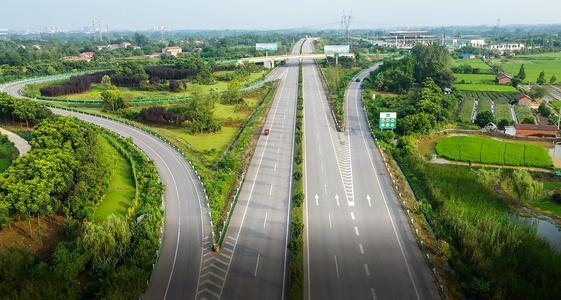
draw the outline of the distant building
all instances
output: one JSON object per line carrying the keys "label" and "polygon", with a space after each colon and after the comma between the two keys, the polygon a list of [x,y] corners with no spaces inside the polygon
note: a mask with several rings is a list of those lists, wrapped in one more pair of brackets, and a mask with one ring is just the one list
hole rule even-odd
{"label": "distant building", "polygon": [[533,99],[529,96],[525,94],[522,93],[516,96],[517,104],[518,105],[522,106],[522,105],[530,107],[532,103]]}
{"label": "distant building", "polygon": [[469,59],[476,58],[476,56],[474,54],[470,53],[465,53],[459,56],[460,59]]}
{"label": "distant building", "polygon": [[496,76],[495,82],[499,84],[508,84],[508,85],[512,84],[512,77],[508,75],[504,74],[501,74]]}
{"label": "distant building", "polygon": [[449,88],[444,88],[444,94],[446,95],[451,94],[452,90]]}
{"label": "distant building", "polygon": [[40,50],[42,47],[41,45],[32,45],[33,47]]}
{"label": "distant building", "polygon": [[523,49],[525,47],[524,44],[520,43],[500,43],[502,44],[497,44],[489,45],[489,48],[492,50],[502,51],[504,52],[505,51],[509,53],[512,51],[517,50]]}
{"label": "distant building", "polygon": [[162,54],[164,54],[172,56],[176,56],[180,53],[182,53],[182,48],[177,46],[169,46],[171,47],[166,47],[162,49]]}
{"label": "distant building", "polygon": [[132,46],[132,44],[128,42],[124,42],[120,44],[119,47],[125,49],[129,46]]}
{"label": "distant building", "polygon": [[160,58],[162,54],[163,53],[154,53],[150,55],[146,55],[143,57],[150,59],[156,58]]}
{"label": "distant building", "polygon": [[107,49],[110,50],[115,50],[120,48],[120,45],[118,44],[111,44],[107,46]]}
{"label": "distant building", "polygon": [[434,42],[436,39],[435,35],[428,35],[426,31],[394,31],[390,32],[390,36],[382,36],[381,39],[389,43],[393,43],[397,46],[402,45],[413,45],[419,42],[424,43]]}
{"label": "distant building", "polygon": [[93,57],[95,53],[93,52],[82,52],[84,53],[80,53],[79,56],[82,57],[93,58]]}
{"label": "distant building", "polygon": [[471,46],[477,48],[483,48],[485,44],[485,40],[483,39],[461,38],[446,38],[445,37],[444,42],[447,46],[453,50],[453,49],[457,49],[461,48],[465,46]]}
{"label": "distant building", "polygon": [[524,124],[514,124],[515,131],[517,136],[524,136],[545,137],[556,137],[558,129],[556,125],[546,125]]}

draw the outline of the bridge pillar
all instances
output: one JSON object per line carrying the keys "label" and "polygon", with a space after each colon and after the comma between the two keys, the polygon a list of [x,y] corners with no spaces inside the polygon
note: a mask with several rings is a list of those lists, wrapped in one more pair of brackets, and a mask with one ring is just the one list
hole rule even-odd
{"label": "bridge pillar", "polygon": [[269,68],[269,69],[274,67],[274,61],[264,61],[263,63],[265,68]]}

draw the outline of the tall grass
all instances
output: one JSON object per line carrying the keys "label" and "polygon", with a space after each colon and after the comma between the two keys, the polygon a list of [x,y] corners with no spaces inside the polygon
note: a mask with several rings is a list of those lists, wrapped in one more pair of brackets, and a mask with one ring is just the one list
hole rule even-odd
{"label": "tall grass", "polygon": [[471,168],[463,166],[430,164],[411,154],[396,153],[394,156],[409,167],[414,176],[408,178],[418,189],[414,192],[421,197],[426,197],[432,206],[435,218],[429,220],[436,234],[451,245],[452,254],[450,262],[461,282],[467,297],[474,299],[557,299],[561,293],[561,285],[559,280],[561,276],[561,254],[557,253],[545,239],[539,237],[534,229],[513,224],[508,218],[509,206],[504,200],[493,193],[490,188],[477,181]]}

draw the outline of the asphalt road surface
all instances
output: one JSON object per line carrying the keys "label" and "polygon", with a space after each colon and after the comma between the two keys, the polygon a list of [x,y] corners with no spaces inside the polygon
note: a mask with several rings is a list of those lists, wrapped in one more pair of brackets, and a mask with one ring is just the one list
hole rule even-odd
{"label": "asphalt road surface", "polygon": [[[285,299],[287,288],[287,268],[288,262],[287,249],[291,203],[295,123],[298,82],[298,61],[290,61],[285,65],[277,68],[269,77],[281,79],[274,101],[264,126],[270,130],[270,135],[261,135],[258,142],[227,231],[219,253],[205,253],[200,283],[198,299]],[[295,44],[295,52],[299,51],[303,40]]]}
{"label": "asphalt road surface", "polygon": [[[346,106],[346,127],[344,132],[337,132],[314,62],[304,60],[304,102],[306,214],[306,234],[305,299],[439,299],[438,292],[427,265],[422,258],[419,249],[389,180],[377,149],[371,137],[361,104],[359,83],[353,81],[347,91]],[[366,71],[359,76],[364,77],[370,72]]]}

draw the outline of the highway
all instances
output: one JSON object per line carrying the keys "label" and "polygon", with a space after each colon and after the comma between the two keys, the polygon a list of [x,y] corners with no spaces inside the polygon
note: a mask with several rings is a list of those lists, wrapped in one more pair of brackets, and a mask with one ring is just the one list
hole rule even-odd
{"label": "highway", "polygon": [[[166,217],[165,222],[165,235],[161,249],[160,257],[151,282],[143,298],[148,299],[194,299],[196,294],[198,280],[202,262],[202,253],[203,235],[207,241],[210,233],[208,218],[202,190],[196,175],[186,160],[174,149],[154,136],[137,129],[121,123],[97,117],[55,109],[51,109],[58,114],[75,116],[83,120],[109,129],[125,137],[132,136],[134,143],[148,155],[154,162],[162,181],[166,185],[165,196]],[[23,97],[19,92],[24,85],[19,85],[4,90],[14,97]]]}
{"label": "highway", "polygon": [[[439,299],[437,287],[415,241],[403,212],[397,200],[378,151],[371,137],[361,104],[360,83],[352,82],[346,94],[346,126],[344,132],[337,132],[325,96],[316,67],[312,61],[304,60],[304,71],[305,189],[306,198],[305,299]],[[358,75],[361,79],[367,76],[370,69]]]}
{"label": "highway", "polygon": [[[241,191],[222,245],[220,253],[205,253],[205,262],[200,282],[206,285],[199,287],[198,299],[285,299],[287,294],[287,242],[289,231],[289,219],[291,206],[294,140],[299,65],[297,61],[290,61],[285,65],[277,68],[271,77],[281,77],[280,84],[264,126],[270,129],[270,136],[261,135],[258,142],[246,176],[245,182]],[[295,52],[300,50],[303,40],[299,40],[294,46]]]}

